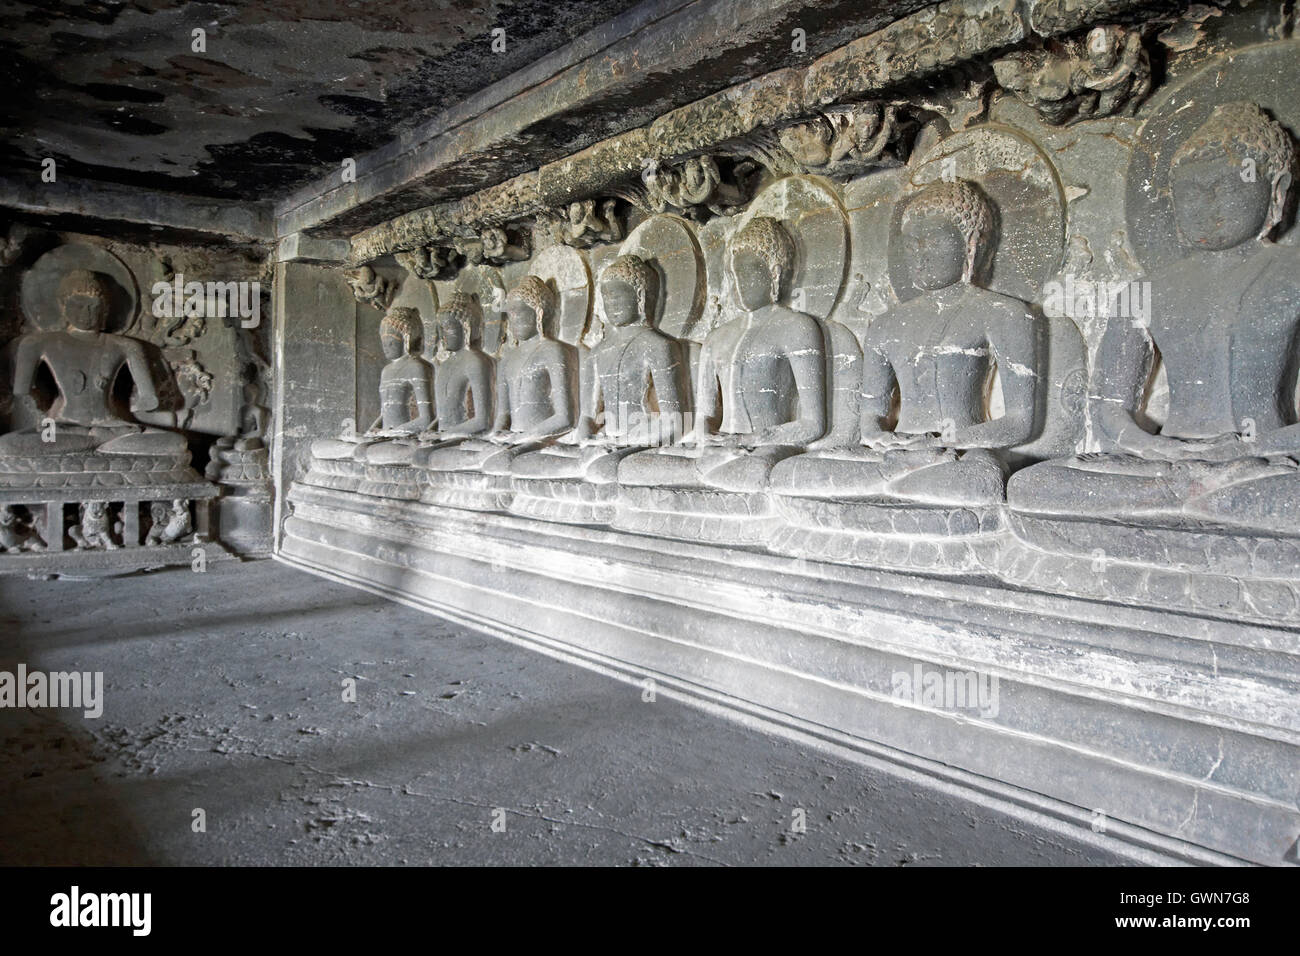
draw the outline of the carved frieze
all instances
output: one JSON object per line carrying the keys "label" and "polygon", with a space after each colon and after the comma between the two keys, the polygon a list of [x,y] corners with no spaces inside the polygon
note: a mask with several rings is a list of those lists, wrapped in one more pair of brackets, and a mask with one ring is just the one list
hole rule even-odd
{"label": "carved frieze", "polygon": [[1050,124],[1059,125],[1115,115],[1132,115],[1151,91],[1152,77],[1150,61],[1139,30],[1113,25],[1096,26],[1083,38],[1061,40],[1037,50],[1014,52],[993,62],[993,69],[1000,85],[1030,105]]}
{"label": "carved frieze", "polygon": [[894,104],[862,103],[831,108],[811,118],[781,129],[775,136],[780,148],[788,159],[789,171],[821,173],[836,178],[852,178],[879,166],[897,165],[906,160],[899,110]]}
{"label": "carved frieze", "polygon": [[612,198],[598,200],[593,198],[571,202],[563,208],[538,217],[539,226],[546,230],[552,241],[581,248],[597,244],[621,241],[624,235],[624,226],[617,209],[618,201]]}
{"label": "carved frieze", "polygon": [[386,309],[391,302],[397,291],[395,284],[388,278],[378,273],[369,265],[346,271],[346,279],[358,302],[380,309]]}
{"label": "carved frieze", "polygon": [[[743,170],[722,170],[723,158],[753,156],[776,173],[815,172],[841,177],[903,158],[883,107],[870,106],[910,85],[915,86],[914,106],[927,109],[925,92],[945,69],[981,64],[981,58],[1039,37],[1057,37],[1142,6],[1140,0],[953,0],[922,9],[822,57],[805,67],[774,71],[675,110],[648,126],[619,133],[572,156],[464,197],[408,213],[369,229],[352,239],[352,262],[360,265],[386,254],[432,245],[455,249],[454,237],[478,237],[484,227],[502,227],[539,218],[551,222],[572,203],[596,200],[595,215],[603,217],[602,197],[621,196],[649,211],[675,210],[691,216],[728,215],[752,195]],[[1145,55],[1122,28],[1106,26],[1093,47],[1078,46],[1088,65],[1078,80],[1080,105],[1065,110],[1131,110],[1149,90]],[[1020,76],[1029,68],[1003,67]],[[580,236],[610,231],[590,228]]]}
{"label": "carved frieze", "polygon": [[[600,188],[539,212],[529,182],[499,187],[457,207],[487,218],[473,229],[446,226],[433,247],[456,250],[437,271],[402,253],[420,272],[507,316],[494,393],[495,430],[472,439],[426,435],[409,464],[435,479],[385,473],[383,484],[407,494],[432,479],[438,504],[763,549],[790,557],[999,577],[1066,591],[1081,554],[1058,554],[1072,536],[1136,565],[1135,541],[1159,542],[1164,551],[1142,571],[1238,591],[1233,607],[1253,619],[1289,619],[1275,587],[1280,561],[1263,557],[1234,571],[1215,558],[1193,573],[1172,557],[1211,539],[1263,551],[1263,539],[1300,537],[1284,514],[1297,490],[1294,389],[1279,369],[1293,358],[1268,329],[1286,339],[1300,294],[1285,278],[1293,242],[1273,243],[1287,222],[1294,165],[1291,131],[1300,121],[1280,87],[1253,101],[1224,61],[1214,61],[1178,103],[1151,96],[1155,77],[1141,28],[1094,22],[1077,6],[1044,13],[1055,35],[1040,43],[1028,20],[1045,6],[990,1],[962,20],[963,4],[942,4],[800,71],[744,86],[771,101],[771,120],[723,93],[655,121],[663,141],[626,135],[606,158],[607,174],[571,178]],[[1094,281],[1106,268],[1128,279],[1144,266],[1164,319],[1046,307],[1054,284]],[[853,97],[817,86],[851,62],[865,72],[843,86],[859,91],[900,73],[913,80],[961,63],[933,83],[893,84],[887,97]],[[394,465],[396,451],[321,466],[331,482],[374,488],[373,467]],[[682,419],[664,441],[618,445],[629,419],[666,413]],[[1270,58],[1266,76],[1288,75],[1294,42],[1232,56]],[[507,256],[512,234],[529,218],[542,242]],[[499,263],[515,289],[505,300],[477,272]],[[1115,155],[1133,156],[1127,186],[1110,181]],[[1189,326],[1197,301],[1232,298]],[[1210,396],[1211,372],[1226,365],[1230,384]],[[1213,350],[1249,338],[1251,358]],[[684,378],[680,389],[668,385],[669,354]],[[1300,616],[1300,583],[1281,585]],[[1226,261],[1258,262],[1263,272],[1234,270]],[[697,124],[712,116],[719,138]],[[637,226],[626,239],[623,210]]]}

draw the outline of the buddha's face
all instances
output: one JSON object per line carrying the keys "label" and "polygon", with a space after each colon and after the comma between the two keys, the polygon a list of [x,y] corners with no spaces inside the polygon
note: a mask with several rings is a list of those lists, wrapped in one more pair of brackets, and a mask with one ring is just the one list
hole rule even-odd
{"label": "buddha's face", "polygon": [[508,328],[512,337],[520,342],[533,338],[537,333],[537,314],[530,305],[518,298],[512,297],[507,300],[506,311]]}
{"label": "buddha's face", "polygon": [[61,303],[62,314],[68,326],[76,331],[89,332],[99,332],[104,329],[109,305],[103,296],[77,293],[65,296]]}
{"label": "buddha's face", "polygon": [[631,284],[619,279],[606,279],[601,282],[600,291],[606,319],[612,326],[621,327],[631,325],[643,320],[637,291]]}
{"label": "buddha's face", "polygon": [[1119,45],[1117,32],[1103,27],[1096,27],[1088,34],[1086,43],[1089,59],[1096,68],[1103,69],[1110,69],[1118,62],[1119,52]]}
{"label": "buddha's face", "polygon": [[460,320],[454,313],[449,311],[439,313],[438,332],[442,347],[451,352],[459,351],[464,345],[464,330]]}
{"label": "buddha's face", "polygon": [[1255,169],[1255,176],[1243,176],[1245,157],[1231,152],[1221,156],[1189,157],[1177,163],[1170,173],[1171,195],[1177,227],[1184,242],[1194,248],[1213,250],[1230,249],[1258,236],[1267,220],[1272,200],[1272,188],[1264,169]]}
{"label": "buddha's face", "polygon": [[381,348],[387,360],[393,361],[403,356],[406,351],[405,344],[402,336],[390,330],[381,330]]}
{"label": "buddha's face", "polygon": [[743,309],[753,311],[774,302],[772,276],[766,261],[753,251],[741,248],[734,251],[730,257],[731,274],[737,297]]}
{"label": "buddha's face", "polygon": [[905,219],[901,229],[904,255],[911,281],[915,288],[925,291],[939,290],[959,282],[963,276],[966,253],[966,240],[957,225],[945,216],[924,215]]}

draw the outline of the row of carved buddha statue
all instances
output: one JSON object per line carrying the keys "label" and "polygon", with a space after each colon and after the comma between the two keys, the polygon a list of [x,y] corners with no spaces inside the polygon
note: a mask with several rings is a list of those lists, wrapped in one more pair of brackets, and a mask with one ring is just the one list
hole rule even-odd
{"label": "row of carved buddha statue", "polygon": [[[654,328],[657,271],[636,255],[620,255],[600,273],[598,285],[604,321],[600,340],[588,349],[547,337],[558,302],[553,289],[535,275],[523,278],[507,297],[507,341],[497,361],[476,346],[483,317],[475,300],[460,294],[438,313],[436,361],[419,358],[421,319],[414,309],[394,308],[383,319],[382,417],[368,435],[316,443],[316,458],[415,466],[435,485],[456,473],[509,478],[524,496],[555,496],[557,481],[651,489],[708,490],[713,498],[681,496],[668,509],[735,509],[727,495],[909,503],[930,507],[986,507],[1006,501],[1007,452],[1028,443],[1042,423],[1043,359],[1035,312],[1025,303],[980,285],[995,237],[991,206],[977,185],[961,180],[931,184],[909,200],[901,218],[902,250],[916,295],[871,322],[853,362],[838,362],[828,325],[786,306],[795,256],[792,238],[776,219],[755,216],[731,238],[726,256],[735,310],[707,336],[692,369],[684,345]],[[1013,475],[1010,504],[1025,511],[1113,518],[1188,517],[1276,532],[1300,529],[1300,485],[1293,456],[1300,448],[1300,426],[1295,424],[1296,330],[1300,299],[1296,251],[1269,241],[1287,204],[1295,158],[1288,133],[1251,103],[1223,104],[1174,154],[1170,176],[1174,212],[1185,257],[1151,277],[1152,317],[1148,328],[1125,318],[1110,321],[1094,361],[1090,394],[1098,453],[1033,465]],[[1169,412],[1158,434],[1139,425],[1142,403],[1157,350],[1169,379]],[[831,405],[837,388],[857,394],[858,429],[830,434]],[[992,370],[999,376],[1003,414],[989,418]],[[834,382],[842,367],[854,369],[855,382]]]}

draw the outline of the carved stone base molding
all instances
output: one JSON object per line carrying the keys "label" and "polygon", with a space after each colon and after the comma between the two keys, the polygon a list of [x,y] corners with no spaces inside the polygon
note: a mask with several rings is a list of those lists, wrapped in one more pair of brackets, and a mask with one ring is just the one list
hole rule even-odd
{"label": "carved stone base molding", "polygon": [[765,493],[735,492],[704,488],[624,486],[619,495],[619,504],[612,523],[617,529],[664,537],[707,542],[725,545],[762,546],[779,527],[780,519]]}
{"label": "carved stone base molding", "polygon": [[1188,608],[1193,611],[1267,623],[1296,623],[1300,618],[1300,540],[1195,526],[1167,527],[1114,524],[1015,514],[1010,519],[1015,535],[999,556],[998,571],[1005,580],[1030,587],[1117,602]]}
{"label": "carved stone base molding", "polygon": [[45,489],[0,489],[3,535],[0,539],[0,574],[56,575],[125,574],[146,569],[178,565],[205,566],[207,561],[233,557],[215,537],[213,517],[214,503],[221,492],[216,485],[196,480],[182,483],[131,486],[114,489],[68,488],[59,496]]}
{"label": "carved stone base molding", "polygon": [[539,479],[513,478],[511,483],[512,491],[509,506],[510,513],[544,520],[578,524],[608,524],[614,520],[618,487],[611,483],[595,483],[574,479]]}
{"label": "carved stone base molding", "polygon": [[986,573],[995,566],[1002,539],[1003,518],[998,508],[923,508],[871,502],[841,502],[780,496],[776,502],[786,520],[769,541],[768,549],[782,554],[844,564],[950,573]]}
{"label": "carved stone base molding", "polygon": [[[1140,609],[1009,587],[986,579],[881,571],[814,560],[388,499],[300,484],[291,489],[281,560],[498,634],[561,658],[677,694],[746,721],[962,788],[966,794],[1018,812],[1047,815],[1086,839],[1106,839],[1140,859],[1277,864],[1293,859],[1300,785],[1300,714],[1295,691],[1300,668],[1293,631],[1163,610]],[[984,534],[981,515],[955,519],[967,539]]]}
{"label": "carved stone base molding", "polygon": [[553,522],[607,527],[650,537],[752,549],[827,563],[996,581],[1001,585],[1149,608],[1178,608],[1229,623],[1239,619],[1300,629],[1300,537],[1257,534],[1190,521],[1174,526],[1023,514],[1004,504],[980,506],[912,505],[886,499],[833,500],[762,491],[741,492],[702,487],[653,487],[570,478],[541,479],[467,471],[435,472],[408,465],[376,465],[355,459],[315,459],[301,484],[358,494],[374,501],[415,501],[459,510],[506,513]]}

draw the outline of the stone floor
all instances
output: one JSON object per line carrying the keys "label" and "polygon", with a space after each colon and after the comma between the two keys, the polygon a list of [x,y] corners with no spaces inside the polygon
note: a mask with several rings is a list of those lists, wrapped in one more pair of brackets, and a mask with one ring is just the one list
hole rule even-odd
{"label": "stone floor", "polygon": [[[211,565],[203,575],[184,569],[114,580],[0,581],[0,669],[103,671],[106,703],[101,719],[85,719],[80,711],[0,709],[0,864],[638,864],[1111,865],[1121,858],[993,811],[735,724],[662,697],[644,703],[640,689],[269,561]],[[356,678],[356,702],[343,702],[343,681]],[[805,811],[806,833],[791,831],[796,809]],[[205,811],[206,832],[193,832],[194,809]]]}

